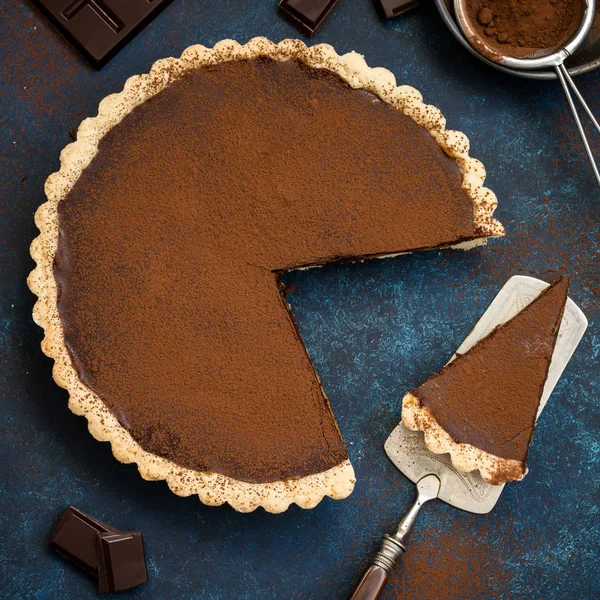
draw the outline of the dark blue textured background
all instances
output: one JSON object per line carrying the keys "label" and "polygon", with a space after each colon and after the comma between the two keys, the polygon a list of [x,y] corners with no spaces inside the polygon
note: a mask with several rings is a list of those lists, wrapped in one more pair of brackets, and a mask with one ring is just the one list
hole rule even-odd
{"label": "dark blue textured background", "polygon": [[[122,528],[144,530],[150,583],[121,597],[169,599],[345,599],[385,532],[392,528],[413,496],[413,487],[384,457],[383,442],[400,417],[400,397],[446,362],[507,277],[521,272],[549,279],[564,271],[573,278],[571,295],[589,317],[590,327],[543,415],[537,431],[525,481],[507,486],[495,510],[488,516],[468,515],[441,503],[429,505],[410,541],[410,549],[392,578],[384,598],[461,598],[590,599],[600,597],[600,412],[599,407],[600,197],[557,84],[513,79],[490,70],[462,50],[446,30],[431,3],[392,22],[381,23],[370,0],[344,0],[313,41],[331,43],[340,53],[353,49],[365,55],[370,65],[391,68],[400,82],[411,83],[444,112],[450,126],[469,134],[473,154],[488,166],[488,185],[497,192],[500,203],[497,215],[507,227],[507,238],[468,253],[443,251],[288,274],[297,287],[290,298],[305,341],[331,401],[358,476],[355,493],[342,503],[327,499],[313,511],[292,508],[283,515],[237,514],[228,507],[207,508],[195,498],[181,499],[171,494],[164,483],[144,483],[135,470],[114,460],[107,444],[96,443],[86,430],[85,421],[68,412],[66,393],[52,382],[50,361],[39,350],[41,331],[31,321],[32,296],[24,281],[33,266],[27,247],[36,234],[32,213],[44,201],[43,182],[58,166],[59,151],[70,141],[68,130],[93,113],[104,95],[120,90],[127,76],[147,71],[157,58],[179,54],[191,43],[210,45],[227,36],[243,42],[259,34],[277,41],[300,34],[277,14],[275,0],[176,1],[99,73],[91,69],[71,50],[27,1],[3,0],[0,9],[0,380],[0,598],[94,598],[95,584],[47,549],[47,537],[63,508],[72,503]],[[600,115],[600,72],[577,79],[594,109]]]}

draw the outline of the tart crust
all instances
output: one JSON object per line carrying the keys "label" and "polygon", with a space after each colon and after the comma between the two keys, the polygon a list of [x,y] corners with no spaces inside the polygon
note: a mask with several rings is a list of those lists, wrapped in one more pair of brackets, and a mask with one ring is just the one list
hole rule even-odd
{"label": "tart crust", "polygon": [[404,395],[402,403],[402,420],[405,426],[413,431],[423,431],[426,447],[435,454],[449,454],[454,467],[461,472],[468,472],[479,470],[482,478],[487,484],[498,485],[511,481],[522,480],[528,471],[523,463],[513,459],[502,458],[469,444],[455,442],[449,434],[437,421],[430,410],[422,404],[418,397],[411,393]]}
{"label": "tart crust", "polygon": [[291,480],[260,484],[243,482],[217,473],[192,471],[144,450],[118,421],[98,396],[80,381],[66,347],[57,304],[57,288],[52,268],[58,242],[58,203],[66,197],[81,174],[95,156],[102,137],[136,107],[155,95],[187,71],[220,62],[268,56],[276,60],[299,60],[312,67],[327,69],[336,73],[352,87],[367,89],[426,128],[444,152],[455,159],[463,175],[462,188],[472,201],[477,238],[454,246],[465,250],[484,243],[487,238],[504,235],[503,226],[492,217],[497,204],[495,194],[483,186],[485,169],[480,161],[469,157],[469,141],[463,133],[446,129],[446,121],[438,109],[423,103],[421,93],[409,86],[396,86],[395,76],[384,68],[369,68],[361,55],[354,52],[339,56],[331,46],[323,44],[309,47],[299,40],[284,40],[277,45],[264,38],[254,38],[243,46],[232,40],[222,40],[211,49],[200,45],[188,47],[179,59],[168,58],[157,61],[148,74],[134,76],[128,79],[122,92],[108,96],[100,103],[97,117],[85,119],[78,128],[77,140],[64,148],[60,156],[61,166],[59,171],[49,176],[45,185],[47,200],[36,212],[35,221],[41,233],[31,244],[31,254],[37,265],[28,278],[29,287],[38,297],[33,312],[34,321],[44,329],[45,335],[41,345],[44,353],[54,360],[53,376],[57,384],[69,391],[69,407],[75,414],[87,417],[89,431],[97,440],[110,442],[114,456],[123,463],[136,463],[142,477],[148,480],[166,480],[173,493],[183,496],[197,494],[202,502],[209,505],[228,503],[238,511],[249,512],[260,506],[272,513],[284,512],[292,502],[303,508],[313,508],[326,496],[339,500],[352,493],[355,481],[353,469],[348,459],[326,471]]}

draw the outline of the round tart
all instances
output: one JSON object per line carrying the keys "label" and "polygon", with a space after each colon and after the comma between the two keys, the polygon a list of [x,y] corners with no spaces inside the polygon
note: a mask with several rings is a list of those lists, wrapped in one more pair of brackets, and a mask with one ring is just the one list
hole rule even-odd
{"label": "round tart", "polygon": [[493,216],[496,197],[483,186],[485,171],[480,162],[468,156],[469,144],[464,134],[447,130],[440,110],[424,104],[416,89],[396,85],[392,74],[381,68],[370,69],[356,52],[340,56],[327,44],[309,48],[295,39],[275,44],[258,37],[243,46],[227,39],[212,48],[190,46],[179,59],[158,60],[149,74],[129,78],[122,92],[102,100],[97,117],[81,122],[76,141],[62,150],[61,169],[46,180],[47,202],[36,212],[40,235],[31,246],[37,266],[28,282],[38,296],[33,319],[44,328],[43,351],[55,360],[53,378],[70,392],[70,409],[88,419],[90,432],[99,440],[110,441],[117,460],[136,463],[144,479],[165,480],[177,495],[197,494],[206,505],[228,503],[241,512],[261,507],[279,513],[293,502],[308,509],[325,497],[344,498],[353,490],[354,473],[331,409],[289,311],[279,277],[285,270],[442,247],[470,248],[504,232]]}

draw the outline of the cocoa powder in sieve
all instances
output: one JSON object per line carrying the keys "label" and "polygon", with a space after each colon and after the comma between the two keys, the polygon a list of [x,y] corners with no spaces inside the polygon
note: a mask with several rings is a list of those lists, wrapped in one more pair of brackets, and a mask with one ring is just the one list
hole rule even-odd
{"label": "cocoa powder in sieve", "polygon": [[481,41],[503,56],[521,57],[541,49],[554,49],[567,42],[583,18],[584,8],[584,0],[466,0],[467,12],[470,20]]}

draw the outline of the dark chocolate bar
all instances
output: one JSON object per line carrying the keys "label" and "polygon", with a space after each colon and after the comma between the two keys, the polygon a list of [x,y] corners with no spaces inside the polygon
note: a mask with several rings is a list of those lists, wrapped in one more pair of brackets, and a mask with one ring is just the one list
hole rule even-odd
{"label": "dark chocolate bar", "polygon": [[97,576],[97,568],[98,564],[97,555],[97,533],[115,533],[116,529],[71,506],[62,515],[50,539],[50,547],[63,556],[93,576]]}
{"label": "dark chocolate bar", "polygon": [[386,20],[400,15],[416,7],[420,4],[420,0],[375,0],[376,3],[382,15]]}
{"label": "dark chocolate bar", "polygon": [[306,33],[310,36],[316,32],[338,4],[340,0],[280,0],[280,9],[287,15]]}
{"label": "dark chocolate bar", "polygon": [[96,68],[100,68],[122,48],[173,0],[35,0],[33,1],[57,28]]}
{"label": "dark chocolate bar", "polygon": [[116,533],[98,533],[99,579],[99,589],[100,593],[123,591],[147,582],[147,576],[142,536],[142,532],[120,532]]}

